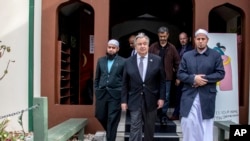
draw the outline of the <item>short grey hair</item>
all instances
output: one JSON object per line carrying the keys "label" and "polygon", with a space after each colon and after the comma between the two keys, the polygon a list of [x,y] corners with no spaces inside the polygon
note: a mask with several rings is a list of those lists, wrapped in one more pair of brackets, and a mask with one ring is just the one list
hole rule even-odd
{"label": "short grey hair", "polygon": [[162,33],[166,32],[169,33],[169,29],[167,27],[163,26],[162,26],[158,29],[158,33]]}
{"label": "short grey hair", "polygon": [[150,40],[149,38],[145,33],[142,32],[138,33],[138,36],[137,34],[134,40],[134,44],[136,44],[137,39],[140,38],[144,38],[148,41],[147,42],[149,46]]}

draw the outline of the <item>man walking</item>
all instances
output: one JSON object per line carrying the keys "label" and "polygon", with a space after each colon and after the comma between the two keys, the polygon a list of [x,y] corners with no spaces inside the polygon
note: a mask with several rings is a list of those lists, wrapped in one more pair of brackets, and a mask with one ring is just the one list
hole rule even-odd
{"label": "man walking", "polygon": [[96,68],[95,83],[96,105],[96,111],[95,115],[98,120],[106,131],[106,140],[109,141],[115,141],[117,132],[118,125],[120,120],[121,112],[121,97],[122,81],[123,71],[125,60],[125,59],[117,55],[117,53],[119,50],[119,43],[117,40],[113,39],[108,41],[106,56],[99,58],[97,64]]}
{"label": "man walking", "polygon": [[[182,94],[183,83],[178,79],[176,79],[175,84],[176,88],[175,95],[176,100],[175,102],[175,106],[174,113],[173,111],[171,118],[170,116],[170,120],[179,120],[180,103],[180,99]],[[193,48],[191,44],[188,36],[187,33],[183,32],[182,31],[179,35],[179,38],[180,46],[177,50],[179,54],[180,58],[182,58],[183,54],[188,51],[192,50]]]}
{"label": "man walking", "polygon": [[168,120],[167,113],[169,105],[169,101],[171,85],[172,82],[175,77],[176,72],[178,69],[180,58],[178,53],[174,45],[168,41],[169,34],[169,30],[167,27],[163,26],[158,29],[158,35],[159,41],[154,43],[150,46],[150,48],[149,52],[157,55],[161,57],[165,73],[166,78],[165,76],[166,93],[165,102],[163,107],[160,112],[160,116],[161,124],[166,125]]}
{"label": "man walking", "polygon": [[121,106],[123,111],[129,110],[131,119],[130,132],[129,141],[142,141],[142,133],[143,129],[142,128],[144,124],[144,141],[153,141],[153,137],[155,128],[155,123],[157,116],[157,110],[163,106],[165,98],[165,77],[164,70],[162,66],[161,58],[156,55],[148,53],[149,47],[149,38],[143,33],[139,33],[135,38],[135,47],[137,51],[137,55],[132,56],[126,60],[123,77],[122,100]]}
{"label": "man walking", "polygon": [[183,141],[213,141],[213,120],[215,112],[215,103],[217,90],[216,89],[216,83],[224,78],[225,74],[223,63],[221,56],[218,52],[212,49],[207,46],[208,40],[209,40],[207,31],[203,29],[200,29],[195,32],[195,39],[194,37],[195,45],[195,49],[184,54],[181,61],[177,74],[178,79],[185,84],[184,85],[182,91],[181,103],[180,107],[181,121],[181,126],[183,133]]}

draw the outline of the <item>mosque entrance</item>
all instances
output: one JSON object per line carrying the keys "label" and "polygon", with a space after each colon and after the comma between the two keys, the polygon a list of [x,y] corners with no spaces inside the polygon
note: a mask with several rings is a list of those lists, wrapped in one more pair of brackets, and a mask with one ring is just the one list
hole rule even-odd
{"label": "mosque entrance", "polygon": [[128,37],[132,34],[136,34],[143,31],[150,37],[151,43],[158,40],[157,33],[157,29],[161,26],[167,26],[170,31],[170,35],[169,39],[175,46],[179,46],[178,35],[181,31],[184,31],[191,35],[193,30],[193,5],[192,0],[160,0],[156,1],[152,0],[136,0],[138,1],[128,0],[125,1],[121,0],[110,0],[110,37],[118,38],[121,43],[121,51],[119,52],[121,56],[127,57],[127,50],[130,50],[128,42]]}
{"label": "mosque entrance", "polygon": [[[193,5],[192,0],[167,0],[169,1],[161,0],[156,1],[152,0],[136,0],[138,1],[130,0],[125,1],[121,0],[110,0],[110,6],[110,38],[115,38],[119,40],[120,44],[120,48],[119,55],[125,57],[125,58],[129,57],[131,53],[131,49],[129,45],[128,39],[130,35],[140,33],[138,32],[143,32],[150,37],[150,44],[158,40],[157,31],[160,26],[167,26],[170,32],[169,41],[177,47],[179,46],[179,40],[178,34],[183,31],[187,32],[190,35],[192,35],[193,19]],[[174,91],[174,85],[172,91],[170,95],[170,106],[174,107],[175,100]]]}

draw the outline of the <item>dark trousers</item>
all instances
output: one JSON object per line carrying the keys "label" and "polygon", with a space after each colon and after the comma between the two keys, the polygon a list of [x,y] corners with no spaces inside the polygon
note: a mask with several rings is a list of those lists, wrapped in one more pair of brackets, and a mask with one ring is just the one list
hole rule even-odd
{"label": "dark trousers", "polygon": [[180,111],[180,104],[182,93],[183,83],[181,83],[177,86],[176,87],[176,98],[175,96],[176,100],[175,103],[175,107],[174,111],[172,115],[174,116],[178,116],[177,117],[181,114],[179,113]]}
{"label": "dark trousers", "polygon": [[[145,103],[143,101],[142,103],[142,107],[135,111],[130,111],[131,124],[130,127],[130,134],[129,141],[142,141],[142,133],[144,129],[144,140],[145,141],[153,141],[154,138],[155,124],[157,116],[157,111],[156,109],[152,111],[147,111],[145,107]],[[144,128],[143,127],[144,124]]]}
{"label": "dark trousers", "polygon": [[112,97],[107,93],[106,94],[102,99],[97,99],[96,102],[96,117],[106,131],[106,137],[107,141],[115,141],[116,139],[117,130],[119,123],[121,115],[121,104],[120,100],[115,99]]}

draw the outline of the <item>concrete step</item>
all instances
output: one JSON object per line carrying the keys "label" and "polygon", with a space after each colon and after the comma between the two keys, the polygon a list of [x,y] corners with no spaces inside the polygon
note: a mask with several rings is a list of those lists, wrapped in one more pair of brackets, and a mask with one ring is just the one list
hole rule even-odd
{"label": "concrete step", "polygon": [[[168,139],[168,141],[182,141],[182,134],[180,126],[180,121],[178,120],[174,121],[169,122],[169,125],[165,126],[166,125],[160,125],[160,123],[158,122],[156,122],[156,131],[154,135],[155,139],[155,141],[166,141],[164,140]],[[121,119],[118,128],[117,132],[117,136],[116,141],[127,141],[130,133],[125,131],[128,130],[129,125],[127,125],[126,120],[126,112],[122,112]],[[100,131],[95,133],[94,141],[106,141],[106,135],[105,131]],[[174,128],[174,132],[170,132],[170,130],[173,130]],[[170,108],[170,112],[172,112],[171,110]]]}
{"label": "concrete step", "polygon": [[[154,138],[155,140],[153,141],[166,141],[164,140],[168,139],[168,141],[182,141],[182,135],[178,133],[156,133],[154,134]],[[106,141],[106,132],[104,131],[99,131],[98,133],[97,131],[93,140],[94,141]],[[117,136],[116,141],[128,141],[129,133],[117,133]]]}
{"label": "concrete step", "polygon": [[[165,141],[167,139],[169,141],[180,141],[178,140],[182,137],[180,136],[176,133],[154,133],[154,141]],[[125,141],[128,141],[129,139],[129,133],[125,133]],[[144,138],[144,135],[141,136]]]}

